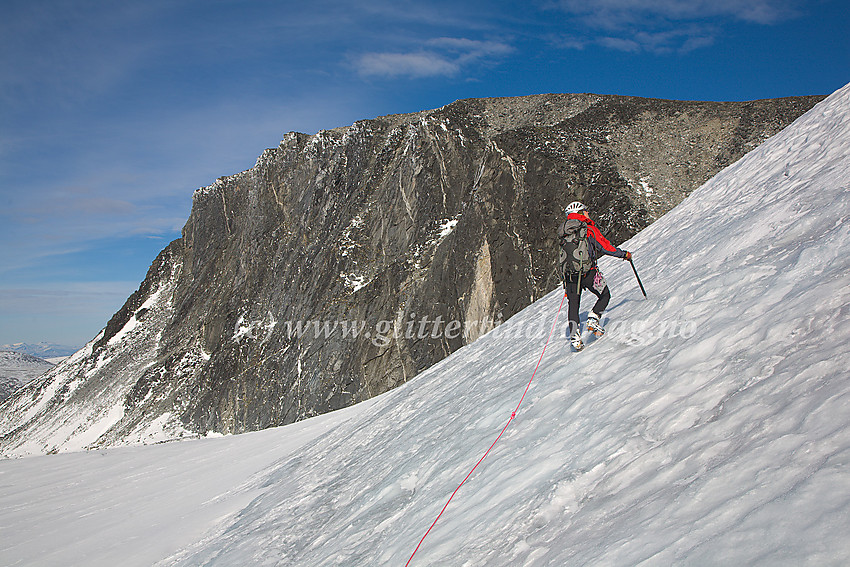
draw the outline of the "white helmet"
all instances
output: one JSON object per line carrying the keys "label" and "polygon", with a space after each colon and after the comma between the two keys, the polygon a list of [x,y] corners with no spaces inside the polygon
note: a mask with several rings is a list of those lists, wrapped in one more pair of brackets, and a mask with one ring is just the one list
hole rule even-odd
{"label": "white helmet", "polygon": [[584,204],[578,201],[574,201],[567,206],[564,212],[568,215],[572,213],[578,213],[587,210]]}

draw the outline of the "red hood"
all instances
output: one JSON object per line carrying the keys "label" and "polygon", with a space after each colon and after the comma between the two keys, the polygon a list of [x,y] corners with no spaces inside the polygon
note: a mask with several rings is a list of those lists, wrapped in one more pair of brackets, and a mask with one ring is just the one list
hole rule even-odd
{"label": "red hood", "polygon": [[579,213],[570,213],[567,217],[568,220],[573,220],[573,219],[581,221],[593,226],[596,224],[588,217]]}

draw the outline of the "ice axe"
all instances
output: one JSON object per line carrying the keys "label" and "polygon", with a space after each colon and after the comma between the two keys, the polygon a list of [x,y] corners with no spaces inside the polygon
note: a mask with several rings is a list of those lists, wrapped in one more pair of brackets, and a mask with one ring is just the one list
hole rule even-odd
{"label": "ice axe", "polygon": [[643,285],[640,279],[637,271],[631,258],[628,259],[633,270],[638,283],[641,290],[646,299],[647,295]]}

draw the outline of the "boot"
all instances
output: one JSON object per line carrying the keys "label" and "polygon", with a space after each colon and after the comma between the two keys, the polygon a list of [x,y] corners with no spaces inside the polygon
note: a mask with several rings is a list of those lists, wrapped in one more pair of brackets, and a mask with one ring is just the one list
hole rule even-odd
{"label": "boot", "polygon": [[590,332],[592,332],[595,336],[600,337],[604,335],[605,331],[601,324],[600,315],[596,314],[595,312],[591,311],[588,316],[587,323],[587,327]]}
{"label": "boot", "polygon": [[573,332],[571,336],[570,341],[572,346],[576,351],[580,351],[584,348],[584,344],[581,338],[581,334],[578,330]]}

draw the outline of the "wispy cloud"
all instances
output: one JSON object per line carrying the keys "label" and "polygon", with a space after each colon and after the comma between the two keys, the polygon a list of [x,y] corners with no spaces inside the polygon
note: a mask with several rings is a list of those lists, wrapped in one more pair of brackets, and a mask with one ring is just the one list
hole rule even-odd
{"label": "wispy cloud", "polygon": [[592,2],[577,0],[559,0],[549,6],[569,16],[573,25],[570,35],[553,42],[563,47],[581,50],[593,44],[614,50],[629,52],[669,53],[674,52],[685,53],[714,44],[723,32],[723,23],[733,21],[762,25],[771,25],[799,16],[798,2],[791,0],[603,0]]}
{"label": "wispy cloud", "polygon": [[398,77],[403,76],[415,78],[456,75],[465,69],[477,64],[484,63],[514,51],[508,43],[493,41],[484,41],[461,38],[440,37],[426,41],[414,51],[402,52],[373,52],[361,54],[354,57],[353,66],[362,77]]}
{"label": "wispy cloud", "polygon": [[595,41],[601,46],[616,50],[630,52],[637,52],[646,51],[660,54],[673,52],[686,53],[704,47],[708,47],[715,42],[717,31],[714,26],[686,26],[688,27],[659,31],[637,31],[626,37],[608,36],[600,37]]}
{"label": "wispy cloud", "polygon": [[587,2],[583,0],[558,0],[555,4],[558,9],[578,17],[588,26],[605,29],[613,29],[656,22],[660,20],[673,21],[684,21],[723,17],[759,24],[773,24],[796,16],[800,13],[794,0],[597,0],[593,2]]}
{"label": "wispy cloud", "polygon": [[367,53],[359,56],[354,63],[359,74],[366,77],[375,76],[388,77],[407,76],[415,78],[429,77],[443,75],[456,75],[460,68],[459,64],[438,53],[423,51],[412,53]]}

